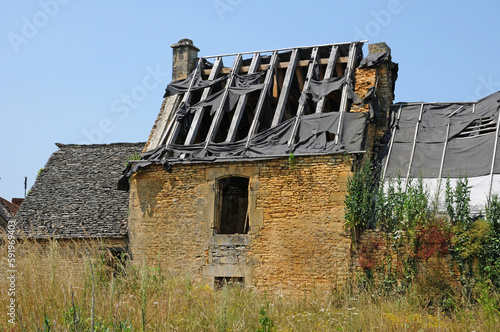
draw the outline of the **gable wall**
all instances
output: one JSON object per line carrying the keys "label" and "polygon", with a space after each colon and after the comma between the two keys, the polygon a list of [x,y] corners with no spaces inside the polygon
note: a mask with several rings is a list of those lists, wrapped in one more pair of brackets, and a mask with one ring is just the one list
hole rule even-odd
{"label": "gable wall", "polygon": [[[336,155],[330,156],[296,157],[296,165],[291,169],[288,159],[226,163],[174,165],[170,174],[160,166],[151,166],[133,176],[130,195],[129,247],[135,262],[161,266],[175,273],[188,274],[195,280],[212,284],[214,276],[228,276],[245,277],[246,286],[294,292],[315,287],[329,287],[347,279],[351,243],[343,228],[344,199],[347,181],[351,168],[348,156]],[[250,229],[248,235],[213,235],[215,208],[215,185],[217,179],[229,175],[249,177],[249,219]]]}

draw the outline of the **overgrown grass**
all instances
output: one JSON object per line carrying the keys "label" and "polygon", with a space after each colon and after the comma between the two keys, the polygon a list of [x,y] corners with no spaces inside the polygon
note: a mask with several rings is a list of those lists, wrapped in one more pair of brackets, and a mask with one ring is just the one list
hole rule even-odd
{"label": "overgrown grass", "polygon": [[[276,295],[271,291],[267,292],[237,287],[225,287],[216,291],[200,283],[193,282],[189,276],[176,276],[167,271],[149,267],[128,265],[109,268],[97,242],[70,245],[53,242],[46,244],[26,242],[17,246],[17,269],[16,292],[17,314],[15,331],[90,331],[93,320],[95,331],[335,331],[365,331],[380,330],[395,331],[404,330],[495,331],[500,323],[497,309],[499,294],[488,287],[481,289],[480,302],[475,304],[465,303],[457,305],[452,313],[428,308],[425,297],[426,292],[415,287],[402,294],[383,294],[367,285],[362,288],[355,283],[350,288],[325,292],[315,292],[295,298]],[[0,281],[0,306],[5,309],[9,298],[7,294],[7,280],[3,277]],[[10,331],[12,327],[8,322],[6,312],[0,315],[0,331]],[[2,247],[3,253],[6,258],[6,249]],[[78,258],[75,252],[82,253]]]}

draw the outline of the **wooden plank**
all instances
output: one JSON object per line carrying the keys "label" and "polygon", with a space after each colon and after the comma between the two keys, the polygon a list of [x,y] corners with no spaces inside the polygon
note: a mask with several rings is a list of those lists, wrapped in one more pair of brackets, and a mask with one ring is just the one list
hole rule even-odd
{"label": "wooden plank", "polygon": [[337,77],[341,77],[345,74],[344,73],[342,69],[342,65],[339,63],[337,63],[335,67]]}
{"label": "wooden plank", "polygon": [[270,62],[269,68],[264,81],[264,86],[261,91],[257,105],[255,109],[254,116],[251,126],[248,133],[247,139],[246,148],[248,148],[252,136],[256,133],[258,129],[260,124],[259,120],[266,96],[267,95],[271,85],[271,81],[272,81],[278,60],[278,52],[274,51],[272,56]]}
{"label": "wooden plank", "polygon": [[[297,67],[305,67],[309,65],[309,60],[302,60],[298,62]],[[339,57],[336,64],[348,63],[348,57]],[[287,68],[290,62],[283,62],[278,64],[277,68],[282,69]],[[318,64],[323,65],[328,64],[329,58],[322,58],[318,60]],[[269,66],[269,64],[261,64],[257,69],[258,71],[262,71],[266,70]],[[221,69],[221,74],[227,74],[231,72],[231,67],[225,67]],[[239,71],[241,73],[245,73],[249,71],[250,67],[248,66],[242,66]],[[203,75],[209,75],[211,70],[212,69],[207,69],[202,71]],[[336,75],[340,77],[343,76],[343,72],[341,75]]]}
{"label": "wooden plank", "polygon": [[[313,75],[315,65],[317,64],[319,49],[320,48],[315,47],[312,52],[307,74],[306,79],[304,86],[304,87],[301,91],[301,92],[306,91],[308,87]],[[291,136],[289,139],[288,144],[289,147],[293,144],[298,126],[299,121],[301,116],[302,116],[304,109],[304,105],[300,104],[299,104],[294,125]]]}
{"label": "wooden plank", "polygon": [[[193,144],[197,134],[203,118],[204,114],[204,109],[202,108],[196,111],[192,122],[185,140],[184,145],[188,145]],[[216,79],[223,65],[222,57],[217,57],[215,61],[212,69],[208,78],[210,80]],[[210,94],[212,90],[212,87],[206,87],[203,91],[200,101],[206,99]]]}
{"label": "wooden plank", "polygon": [[275,113],[273,119],[271,127],[277,126],[282,120],[289,94],[293,79],[293,77],[299,56],[298,49],[294,49],[292,52],[288,67],[285,76],[280,95]]}
{"label": "wooden plank", "polygon": [[[231,142],[235,140],[236,134],[238,128],[247,102],[248,95],[246,94],[239,97],[238,103],[235,110],[228,133],[225,142]],[[261,60],[260,53],[255,53],[252,60],[248,74],[252,74],[256,72]]]}
{"label": "wooden plank", "polygon": [[302,73],[302,69],[300,67],[296,67],[296,75],[300,91],[303,91],[304,87],[304,83],[305,81]]}
{"label": "wooden plank", "polygon": [[[339,53],[338,46],[332,46],[332,48],[330,54],[329,61],[326,70],[325,69],[324,79],[328,79],[332,77],[333,76],[333,72],[338,56],[339,58]],[[316,109],[316,113],[322,113],[323,111],[326,96],[324,96],[318,101]]]}
{"label": "wooden plank", "polygon": [[[339,112],[340,112],[339,117],[339,122],[337,132],[335,139],[335,144],[339,144],[342,134],[344,113],[347,112],[348,102],[348,84],[346,83],[342,89],[342,93]],[[351,43],[349,53],[349,60],[347,65],[345,78],[347,82],[351,78],[353,74],[353,69],[355,61],[356,55],[357,50],[356,43]]]}
{"label": "wooden plank", "polygon": [[[165,145],[167,146],[175,142],[180,130],[180,123],[177,119],[177,116],[175,116],[170,123],[161,140],[160,139],[160,144],[166,140]],[[197,76],[200,72],[203,64],[203,60],[201,57],[198,61],[196,69],[187,91],[184,95],[181,103],[189,103],[191,96],[191,90],[195,80]]]}
{"label": "wooden plank", "polygon": [[278,92],[279,94],[278,85],[278,73],[277,71],[273,77],[274,78],[273,81],[274,81],[273,86],[273,94],[272,94],[274,98],[278,98]]}
{"label": "wooden plank", "polygon": [[277,68],[275,78],[277,78],[277,82],[279,89],[280,92],[283,86],[284,80],[284,78],[283,71],[278,69]]}
{"label": "wooden plank", "polygon": [[238,54],[235,59],[232,71],[225,88],[221,103],[212,120],[210,128],[205,141],[204,149],[206,150],[209,144],[213,139],[219,127],[220,123],[222,119],[222,112],[224,112],[223,108],[229,91],[229,87],[231,87],[233,83],[234,79],[240,68],[242,63],[242,55]]}

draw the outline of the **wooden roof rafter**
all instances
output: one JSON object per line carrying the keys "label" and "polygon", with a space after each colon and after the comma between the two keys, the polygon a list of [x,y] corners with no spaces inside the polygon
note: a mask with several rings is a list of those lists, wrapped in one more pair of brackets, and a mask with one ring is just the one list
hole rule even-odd
{"label": "wooden roof rafter", "polygon": [[[308,90],[307,89],[314,73],[314,69],[317,64],[318,58],[319,48],[315,47],[312,52],[309,62],[308,70],[307,74],[302,91]],[[299,104],[293,128],[292,133],[289,139],[288,144],[289,148],[294,142],[295,138],[298,128],[299,121],[304,111],[304,104]]]}
{"label": "wooden roof rafter", "polygon": [[[192,122],[186,138],[184,144],[184,145],[188,145],[193,144],[197,133],[201,124],[204,114],[204,108],[201,108],[196,111]],[[208,79],[211,80],[216,79],[220,71],[223,66],[223,62],[222,57],[217,57]],[[204,89],[201,99],[202,100],[206,99],[212,91],[212,87],[208,87]]]}
{"label": "wooden roof rafter", "polygon": [[[226,142],[230,142],[234,141],[236,137],[236,133],[240,123],[248,98],[248,94],[244,94],[239,98],[232,120],[226,139]],[[260,53],[255,53],[252,59],[252,62],[248,71],[248,74],[256,73],[261,61]]]}
{"label": "wooden roof rafter", "polygon": [[[180,130],[180,123],[175,116],[170,122],[160,141],[160,144],[164,142],[166,146],[170,145],[170,144],[174,143]],[[200,72],[203,64],[203,58],[199,58],[194,74],[189,86],[188,91],[184,95],[182,99],[181,103],[189,104],[191,97],[191,89],[192,89],[197,76]],[[167,137],[168,134],[168,139]]]}
{"label": "wooden roof rafter", "polygon": [[[250,146],[252,138],[264,129],[275,127],[287,119],[296,117],[291,129],[293,133],[288,139],[288,146],[293,145],[302,116],[307,112],[322,113],[326,107],[335,111],[339,110],[348,111],[346,86],[342,87],[342,93],[331,96],[322,96],[318,102],[299,102],[299,97],[308,89],[312,79],[321,81],[335,77],[343,77],[352,76],[361,42],[353,42],[305,47],[282,49],[290,52],[282,53],[278,50],[229,54],[210,57],[200,57],[191,82],[182,83],[187,91],[182,95],[182,102],[195,114],[182,117],[183,112],[172,110],[173,117],[164,130],[160,143],[167,146],[202,144],[205,156],[211,144],[215,142],[234,143],[244,138],[246,149]],[[241,90],[239,75],[257,74],[262,71],[261,80],[250,83],[254,88],[245,92]],[[224,57],[235,57],[231,68],[224,67],[223,62]],[[267,102],[271,104],[270,115],[261,116]],[[206,69],[207,58],[215,58],[212,68]],[[207,117],[206,113],[210,108],[212,104],[213,116]],[[218,80],[223,83],[211,83],[206,81]],[[195,106],[196,110],[190,106],[198,103],[205,106]],[[306,111],[306,104],[313,107],[310,111]],[[232,110],[227,109],[229,97]],[[244,54],[252,54],[251,58],[247,56],[243,61]],[[181,128],[186,128],[181,137]],[[235,100],[235,94],[241,95]],[[201,90],[202,85],[208,86]],[[231,111],[226,116],[225,111]],[[198,91],[192,98],[194,91]],[[257,89],[256,84],[261,84]]]}
{"label": "wooden roof rafter", "polygon": [[222,117],[224,109],[225,102],[229,92],[229,88],[231,87],[236,76],[242,63],[242,55],[238,54],[234,62],[233,69],[231,73],[228,81],[224,90],[224,94],[222,98],[222,101],[212,120],[211,125],[209,131],[205,140],[205,144],[204,149],[206,151],[210,142],[212,142],[219,127]]}

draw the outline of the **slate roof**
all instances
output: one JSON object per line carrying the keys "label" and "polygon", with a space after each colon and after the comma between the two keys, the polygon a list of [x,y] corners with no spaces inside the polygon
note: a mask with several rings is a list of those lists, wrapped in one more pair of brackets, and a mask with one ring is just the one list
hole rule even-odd
{"label": "slate roof", "polygon": [[17,214],[15,218],[18,224],[18,230],[22,231],[31,238],[82,238],[95,237],[112,238],[123,237],[127,236],[128,193],[117,190],[117,182],[128,159],[135,153],[140,153],[146,143],[116,143],[112,144],[86,145],[73,145],[55,144],[61,149],[52,154]]}

